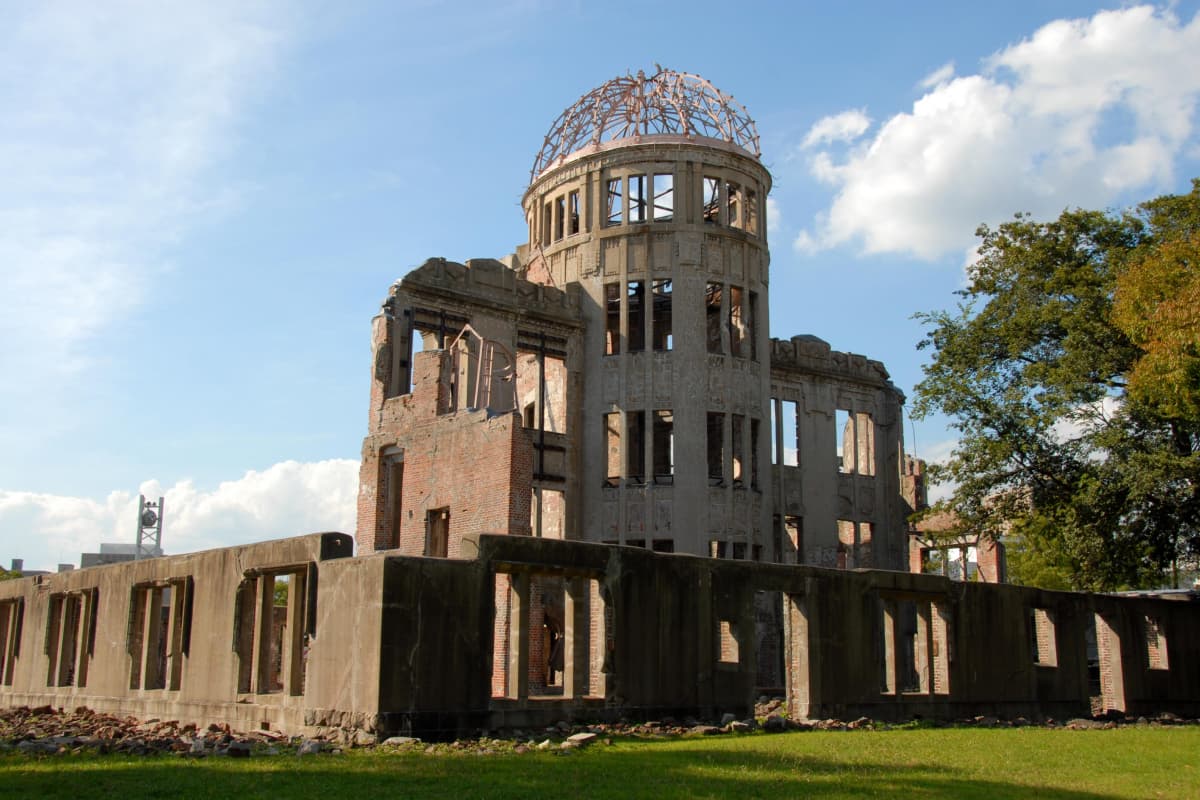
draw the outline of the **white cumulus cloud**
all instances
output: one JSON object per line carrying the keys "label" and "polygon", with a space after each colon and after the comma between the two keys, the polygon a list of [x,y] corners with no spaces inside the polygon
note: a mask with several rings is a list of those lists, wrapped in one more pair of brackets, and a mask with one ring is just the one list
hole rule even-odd
{"label": "white cumulus cloud", "polygon": [[[1070,206],[1106,207],[1123,191],[1154,188],[1171,180],[1177,160],[1196,150],[1196,107],[1200,92],[1200,14],[1183,24],[1169,11],[1140,6],[1098,13],[1089,19],[1055,21],[986,60],[980,74],[955,77],[949,64],[922,80],[928,91],[907,111],[885,120],[872,137],[840,156],[822,148],[811,154],[809,168],[816,179],[837,187],[832,202],[796,240],[796,248],[807,252],[854,242],[866,253],[903,253],[929,259],[969,250],[979,222],[997,223],[1019,210],[1050,217]],[[803,141],[824,144],[836,140],[814,128]],[[826,119],[857,118],[862,111],[849,111]],[[830,122],[821,130],[839,130]]]}
{"label": "white cumulus cloud", "polygon": [[805,137],[801,145],[801,149],[808,149],[818,145],[854,141],[865,133],[870,126],[871,120],[863,110],[849,110],[838,114],[825,117],[814,124]]}
{"label": "white cumulus cloud", "polygon": [[[213,490],[202,489],[185,479],[165,487],[155,480],[144,482],[138,490],[152,500],[164,497],[163,548],[169,555],[322,531],[354,533],[359,462],[347,459],[333,459],[317,462],[283,461],[261,471],[250,470],[238,479],[222,482]],[[134,543],[138,496],[125,491],[115,491],[102,499],[0,490],[0,539],[7,551],[0,566],[7,567],[11,558],[24,558],[26,569],[52,569],[56,563],[79,563],[80,552],[96,552],[101,542]]]}

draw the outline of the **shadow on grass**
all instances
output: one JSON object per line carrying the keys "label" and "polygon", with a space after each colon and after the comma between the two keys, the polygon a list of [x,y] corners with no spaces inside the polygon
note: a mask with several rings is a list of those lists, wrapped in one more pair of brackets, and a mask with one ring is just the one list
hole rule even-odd
{"label": "shadow on grass", "polygon": [[776,754],[696,746],[682,750],[619,747],[599,748],[562,756],[548,753],[486,756],[365,753],[300,758],[285,755],[238,760],[226,759],[186,760],[171,756],[129,758],[65,755],[34,759],[21,756],[0,756],[0,785],[9,796],[52,799],[116,796],[147,798],[226,798],[277,800],[281,798],[381,797],[524,798],[571,796],[594,798],[662,797],[816,797],[873,796],[983,798],[1023,798],[1033,796],[1063,800],[1090,800],[1112,796],[1052,786],[1037,786],[978,779],[961,770],[925,763],[892,764],[875,761],[836,761],[803,754]]}

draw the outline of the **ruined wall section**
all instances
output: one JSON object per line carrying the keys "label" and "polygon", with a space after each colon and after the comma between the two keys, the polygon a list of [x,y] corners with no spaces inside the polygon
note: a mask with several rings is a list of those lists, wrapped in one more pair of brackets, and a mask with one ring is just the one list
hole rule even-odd
{"label": "ruined wall section", "polygon": [[[359,484],[357,539],[361,553],[393,549],[405,554],[458,557],[460,537],[484,532],[528,535],[532,532],[535,468],[544,439],[525,426],[517,404],[530,379],[519,370],[549,342],[561,357],[561,369],[554,370],[557,414],[552,421],[564,431],[555,435],[557,479],[568,507],[574,500],[576,452],[564,445],[574,424],[570,411],[575,394],[579,332],[578,300],[573,294],[521,280],[507,264],[479,259],[464,265],[433,258],[393,286],[382,312],[372,322],[373,371],[368,436],[364,439]],[[411,356],[412,342],[420,335],[426,351]]]}
{"label": "ruined wall section", "polygon": [[773,465],[776,521],[786,517],[799,518],[803,533],[803,562],[819,566],[905,570],[908,564],[908,504],[902,484],[903,458],[903,395],[894,385],[882,364],[859,355],[834,351],[826,341],[807,335],[785,340],[771,339],[771,396],[776,399],[777,415],[784,400],[796,403],[796,442],[782,442],[783,448],[796,448],[796,465]]}
{"label": "ruined wall section", "polygon": [[695,143],[683,137],[650,136],[566,159],[564,166],[544,172],[530,187],[523,200],[530,234],[525,275],[531,280],[556,287],[578,285],[586,330],[582,351],[584,387],[581,396],[582,538],[589,541],[628,544],[699,555],[721,554],[749,559],[761,553],[770,540],[768,361],[768,252],[765,207],[771,178],[758,160],[736,148]]}

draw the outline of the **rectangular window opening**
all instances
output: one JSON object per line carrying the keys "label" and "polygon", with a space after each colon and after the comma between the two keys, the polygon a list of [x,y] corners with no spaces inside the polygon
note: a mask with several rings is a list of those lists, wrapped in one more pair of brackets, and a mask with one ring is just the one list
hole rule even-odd
{"label": "rectangular window opening", "polygon": [[707,456],[709,484],[713,486],[724,485],[724,413],[710,413],[707,416]]}
{"label": "rectangular window opening", "polygon": [[746,312],[745,327],[746,325],[746,338],[749,348],[749,358],[754,361],[758,360],[756,327],[758,319],[758,293],[752,291],[748,293],[749,295],[749,303]]}
{"label": "rectangular window opening", "polygon": [[839,408],[835,412],[834,422],[836,434],[836,464],[838,473],[850,474],[854,473],[855,436],[854,429],[854,417],[849,411]]}
{"label": "rectangular window opening", "polygon": [[733,228],[742,228],[744,224],[741,216],[742,208],[742,193],[739,185],[729,181],[726,185],[727,203],[727,215],[728,225]]}
{"label": "rectangular window opening", "polygon": [[647,210],[646,175],[631,175],[628,179],[629,208],[630,223],[636,223],[645,222],[647,218]]}
{"label": "rectangular window opening", "polygon": [[431,557],[446,558],[448,553],[450,511],[448,507],[427,510],[426,523],[427,534],[425,555]]}
{"label": "rectangular window opening", "polygon": [[706,319],[707,341],[707,352],[711,354],[723,354],[721,326],[721,319],[723,286],[719,283],[708,283],[706,290]]}
{"label": "rectangular window opening", "polygon": [[744,304],[744,293],[741,287],[729,286],[729,322],[730,354],[736,357],[745,357],[749,355],[749,349],[747,345],[748,330]]}
{"label": "rectangular window opening", "polygon": [[547,202],[543,204],[541,239],[543,246],[547,246],[551,244],[552,224],[552,217],[553,213],[551,203]]}
{"label": "rectangular window opening", "polygon": [[745,193],[746,200],[745,203],[746,219],[745,230],[749,233],[756,235],[761,235],[759,224],[758,196],[756,191],[748,188]]}
{"label": "rectangular window opening", "polygon": [[715,558],[726,558],[728,551],[727,542],[720,540],[710,540],[709,545],[710,557]]}
{"label": "rectangular window opening", "polygon": [[740,664],[739,645],[735,623],[730,620],[718,620],[719,663],[728,664]]}
{"label": "rectangular window opening", "polygon": [[735,414],[731,416],[732,440],[732,480],[735,488],[741,488],[744,484],[747,477],[746,472],[745,423],[746,419],[744,415]]}
{"label": "rectangular window opening", "polygon": [[772,463],[787,466],[798,466],[797,405],[796,401],[782,400],[772,404],[773,409],[772,424]]}
{"label": "rectangular window opening", "polygon": [[1169,670],[1167,640],[1161,622],[1157,617],[1145,616],[1143,620],[1146,648],[1146,665],[1149,670]]}
{"label": "rectangular window opening", "polygon": [[564,236],[566,220],[565,221],[566,214],[565,197],[559,196],[554,201],[554,241],[560,241]]}
{"label": "rectangular window opening", "polygon": [[622,178],[612,178],[607,181],[606,194],[606,225],[613,226],[623,224],[623,211]]}
{"label": "rectangular window opening", "polygon": [[627,307],[628,329],[627,334],[628,352],[640,352],[645,350],[645,281],[629,281],[627,285]]}
{"label": "rectangular window opening", "polygon": [[652,541],[652,549],[654,552],[665,553],[674,553],[674,539],[656,539]]}
{"label": "rectangular window opening", "polygon": [[580,233],[580,192],[577,190],[569,193],[567,205],[568,219],[568,236]]}
{"label": "rectangular window opening", "polygon": [[1031,653],[1033,662],[1039,666],[1052,667],[1057,667],[1057,645],[1054,620],[1049,610],[1038,608],[1030,608],[1029,613],[1029,629],[1031,637]]}
{"label": "rectangular window opening", "polygon": [[621,353],[620,342],[620,287],[618,283],[605,284],[606,330],[606,355],[614,355]]}
{"label": "rectangular window opening", "polygon": [[652,282],[653,314],[653,350],[658,351],[669,351],[673,349],[672,325],[672,279],[657,279]]}
{"label": "rectangular window opening", "polygon": [[607,459],[606,485],[614,487],[619,485],[621,474],[621,427],[620,412],[611,412],[604,415]]}
{"label": "rectangular window opening", "polygon": [[673,183],[673,174],[656,173],[653,177],[653,189],[654,193],[653,204],[653,219],[657,222],[669,222],[673,220],[674,208]]}
{"label": "rectangular window opening", "polygon": [[23,617],[24,605],[23,599],[19,598],[0,602],[0,684],[11,686],[14,680],[15,664],[20,652],[20,641],[23,624]]}
{"label": "rectangular window opening", "polygon": [[756,490],[760,488],[760,478],[759,459],[758,455],[759,449],[760,421],[756,419],[750,419],[750,436],[748,457],[750,464],[750,484],[752,488]]}
{"label": "rectangular window opening", "polygon": [[674,463],[673,448],[674,444],[673,433],[673,412],[669,410],[655,410],[654,415],[653,442],[654,478],[656,483],[673,483],[673,467]]}
{"label": "rectangular window opening", "polygon": [[702,216],[704,224],[718,224],[720,216],[720,199],[719,190],[720,182],[718,178],[705,176],[702,182]]}
{"label": "rectangular window opening", "polygon": [[627,469],[626,474],[629,482],[633,484],[645,484],[645,419],[646,415],[644,411],[626,412],[627,434]]}

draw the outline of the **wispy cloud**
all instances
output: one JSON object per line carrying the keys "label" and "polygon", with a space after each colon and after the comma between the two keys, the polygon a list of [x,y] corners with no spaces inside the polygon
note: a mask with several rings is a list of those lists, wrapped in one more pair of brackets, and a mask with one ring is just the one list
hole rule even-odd
{"label": "wispy cloud", "polygon": [[[173,554],[322,531],[341,531],[353,534],[359,463],[346,458],[306,463],[285,460],[261,471],[249,471],[237,480],[224,481],[211,491],[199,488],[187,479],[166,487],[153,480],[143,483],[138,491],[153,499],[164,497],[163,550]],[[80,552],[95,552],[101,542],[134,542],[137,494],[116,490],[103,499],[0,490],[0,529],[13,533],[12,556],[25,559],[27,568],[52,568],[55,563],[78,563]],[[22,536],[22,531],[38,535]]]}
{"label": "wispy cloud", "polygon": [[807,149],[820,145],[841,142],[853,141],[863,135],[870,126],[871,120],[863,110],[849,110],[838,114],[824,117],[812,126],[801,144],[801,149]]}
{"label": "wispy cloud", "polygon": [[[867,253],[905,253],[928,259],[969,250],[978,223],[1002,221],[1018,210],[1050,216],[1071,205],[1106,206],[1123,192],[1166,186],[1173,177],[1177,161],[1196,149],[1196,106],[1200,95],[1200,14],[1184,25],[1168,11],[1139,6],[1098,13],[1089,19],[1055,21],[987,60],[980,74],[955,77],[949,64],[922,80],[928,90],[909,111],[888,118],[871,138],[839,157],[823,148],[812,153],[808,163],[813,177],[837,187],[832,203],[795,242],[805,252],[855,242]],[[852,111],[819,121],[803,142],[835,141],[833,119],[856,119],[864,112]]]}
{"label": "wispy cloud", "polygon": [[0,382],[0,410],[47,403],[60,394],[66,380],[94,363],[91,342],[144,301],[153,288],[154,275],[166,267],[168,245],[186,232],[201,212],[226,200],[225,191],[204,183],[206,171],[229,150],[240,113],[269,76],[287,36],[275,26],[288,16],[273,4],[231,1],[179,4],[116,1],[100,3],[43,2],[8,8],[0,39],[0,231],[0,373],[21,378]]}

